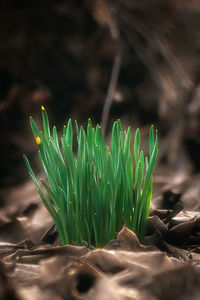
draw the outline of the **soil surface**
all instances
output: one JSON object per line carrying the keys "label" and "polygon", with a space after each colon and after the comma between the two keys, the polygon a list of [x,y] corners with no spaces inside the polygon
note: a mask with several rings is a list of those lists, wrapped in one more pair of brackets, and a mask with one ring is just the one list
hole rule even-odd
{"label": "soil surface", "polygon": [[[21,300],[44,299],[79,299],[124,300],[128,299],[151,300],[181,300],[200,299],[200,96],[200,6],[199,1],[155,0],[138,2],[125,0],[63,1],[48,0],[41,3],[37,1],[1,1],[0,8],[0,117],[0,300],[15,299]],[[113,62],[120,49],[121,53],[121,67],[116,89],[113,96],[105,136],[109,146],[112,122],[120,117],[124,128],[130,125],[133,130],[140,126],[142,147],[147,150],[148,131],[152,122],[157,127],[159,136],[159,154],[155,171],[152,203],[147,229],[147,233],[143,240],[139,241],[134,233],[125,227],[102,249],[74,245],[62,246],[51,218],[43,205],[27,173],[21,154],[26,153],[38,177],[43,176],[29,124],[29,115],[33,116],[37,123],[41,123],[40,106],[45,105],[52,125],[56,124],[59,131],[69,117],[84,125],[90,116],[94,124],[100,122],[110,80]]]}

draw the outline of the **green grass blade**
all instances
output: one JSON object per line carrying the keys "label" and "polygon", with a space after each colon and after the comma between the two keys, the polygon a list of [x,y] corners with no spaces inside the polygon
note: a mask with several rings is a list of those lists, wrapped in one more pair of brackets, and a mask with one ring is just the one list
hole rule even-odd
{"label": "green grass blade", "polygon": [[[157,133],[156,136],[154,147],[152,152],[146,173],[144,181],[143,189],[142,193],[141,200],[139,215],[139,227],[141,227],[140,223],[141,224],[145,223],[149,213],[150,200],[151,198],[149,200],[149,192],[151,196],[152,189],[151,185],[152,179],[153,170],[155,165],[156,160],[158,151],[158,144]],[[139,236],[141,237],[142,233],[139,233]],[[142,230],[143,232],[145,231],[143,230]]]}
{"label": "green grass blade", "polygon": [[154,129],[153,124],[150,129],[149,140],[149,148],[150,158],[153,152],[154,146]]}
{"label": "green grass blade", "polygon": [[30,117],[30,122],[31,128],[33,132],[34,137],[40,136],[40,133],[37,126],[34,121],[32,117]]}
{"label": "green grass blade", "polygon": [[71,119],[70,118],[67,125],[66,136],[66,141],[67,143],[70,147],[72,150],[73,142],[73,132]]}
{"label": "green grass blade", "polygon": [[135,134],[134,145],[134,156],[136,165],[137,167],[139,155],[140,139],[140,136],[139,129],[137,129]]}
{"label": "green grass blade", "polygon": [[44,107],[42,105],[42,116],[43,122],[44,134],[47,135],[45,136],[50,138],[51,134],[50,136],[50,130],[48,116],[46,111]]}

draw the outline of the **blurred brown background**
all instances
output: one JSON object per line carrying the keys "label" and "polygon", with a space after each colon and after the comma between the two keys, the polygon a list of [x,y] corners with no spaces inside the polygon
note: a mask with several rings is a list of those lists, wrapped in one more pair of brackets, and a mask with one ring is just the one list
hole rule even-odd
{"label": "blurred brown background", "polygon": [[122,55],[122,63],[116,90],[114,94],[107,127],[108,136],[113,121],[120,117],[124,126],[141,127],[142,137],[146,138],[151,123],[155,124],[159,132],[159,156],[157,168],[158,175],[167,174],[193,174],[198,172],[200,168],[200,39],[200,1],[157,0],[141,1],[131,0],[101,0],[91,1],[65,0],[23,1],[5,0],[0,2],[0,133],[1,137],[0,158],[0,171],[1,205],[5,205],[8,190],[29,180],[22,157],[23,152],[27,154],[35,170],[40,170],[36,155],[36,149],[29,126],[29,116],[31,115],[40,123],[40,106],[44,105],[48,111],[51,122],[61,129],[64,122],[70,117],[85,125],[89,116],[96,123],[101,121],[101,116],[110,79],[114,58],[120,47]]}
{"label": "blurred brown background", "polygon": [[[0,298],[5,300],[16,299],[108,299],[111,294],[110,299],[134,298],[149,299],[199,299],[199,290],[200,234],[199,230],[200,194],[200,0],[30,0],[0,0]],[[155,255],[137,241],[135,236],[124,228],[118,238],[107,245],[112,252],[106,254],[106,248],[102,251],[90,251],[85,247],[56,248],[60,243],[53,221],[43,204],[28,174],[22,156],[25,152],[39,180],[41,173],[41,168],[37,155],[37,149],[29,123],[29,116],[33,116],[37,124],[41,124],[41,105],[45,105],[52,126],[55,123],[61,134],[62,127],[70,117],[85,125],[90,116],[94,125],[101,122],[103,110],[111,79],[113,64],[117,57],[122,58],[118,81],[113,95],[105,134],[106,142],[109,144],[113,121],[120,118],[124,128],[131,126],[133,135],[136,128],[140,128],[142,147],[147,150],[149,128],[152,123],[158,129],[159,143],[159,153],[154,174],[153,197],[151,205],[151,217],[148,222],[146,245],[153,245],[157,248]]]}

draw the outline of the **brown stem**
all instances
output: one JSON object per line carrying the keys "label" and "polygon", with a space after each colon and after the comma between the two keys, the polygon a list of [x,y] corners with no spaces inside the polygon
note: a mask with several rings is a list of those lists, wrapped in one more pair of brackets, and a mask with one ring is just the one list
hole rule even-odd
{"label": "brown stem", "polygon": [[109,85],[107,94],[104,105],[101,120],[101,126],[103,134],[105,133],[108,120],[109,113],[112,102],[113,96],[116,89],[121,63],[122,56],[120,47],[115,56],[115,57],[113,65],[111,77]]}

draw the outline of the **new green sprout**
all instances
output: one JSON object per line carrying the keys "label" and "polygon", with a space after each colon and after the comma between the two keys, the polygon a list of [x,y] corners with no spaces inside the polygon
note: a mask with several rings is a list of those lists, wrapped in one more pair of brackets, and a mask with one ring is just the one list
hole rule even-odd
{"label": "new green sprout", "polygon": [[[139,129],[136,130],[134,141],[132,141],[130,127],[127,131],[123,131],[120,120],[114,122],[112,130],[112,147],[111,151],[105,144],[100,126],[93,127],[89,118],[86,131],[75,122],[75,133],[70,119],[66,127],[64,125],[62,137],[59,139],[55,125],[51,130],[50,128],[47,113],[42,105],[43,130],[40,132],[31,116],[30,123],[39,151],[39,158],[47,179],[39,183],[25,155],[24,159],[30,175],[44,204],[52,217],[63,245],[70,244],[82,245],[85,241],[89,246],[104,247],[115,235],[120,230],[124,224],[130,229],[134,231],[140,239],[144,238],[152,194],[152,177],[158,150],[157,132],[154,136],[154,129],[151,125],[149,137],[149,156],[144,156],[144,152],[140,150],[140,136]],[[77,141],[77,151],[74,150],[74,137]],[[132,143],[134,155],[130,152]]]}

